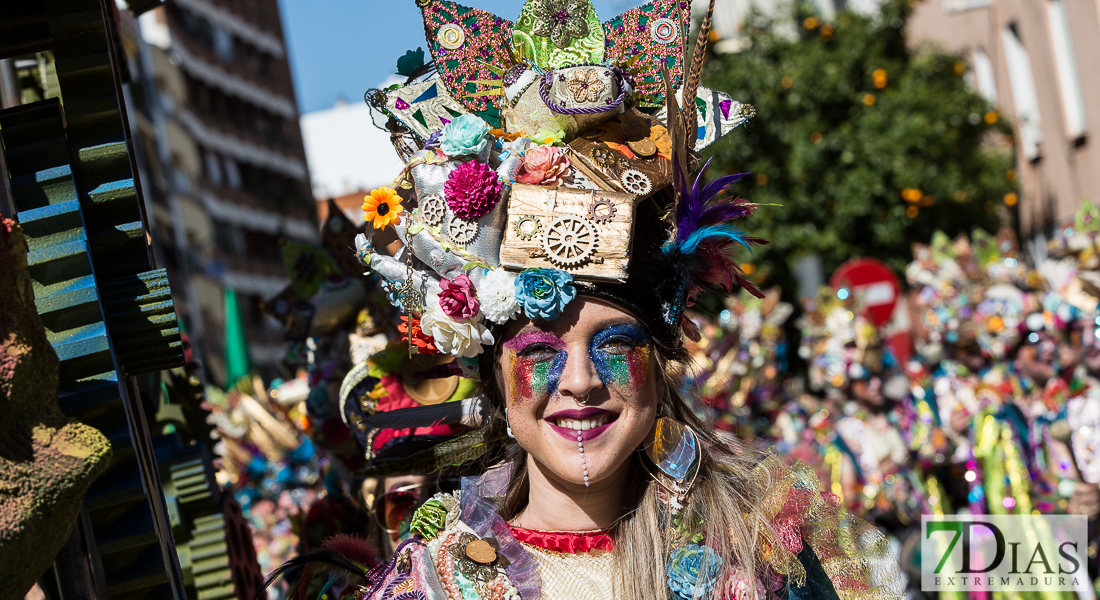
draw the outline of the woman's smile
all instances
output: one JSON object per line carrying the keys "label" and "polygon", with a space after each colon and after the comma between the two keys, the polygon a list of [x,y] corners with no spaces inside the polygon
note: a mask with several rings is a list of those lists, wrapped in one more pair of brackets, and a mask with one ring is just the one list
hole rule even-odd
{"label": "woman's smile", "polygon": [[619,413],[591,407],[589,408],[560,410],[544,418],[548,425],[559,435],[571,441],[589,441],[598,437],[608,430],[619,417]]}

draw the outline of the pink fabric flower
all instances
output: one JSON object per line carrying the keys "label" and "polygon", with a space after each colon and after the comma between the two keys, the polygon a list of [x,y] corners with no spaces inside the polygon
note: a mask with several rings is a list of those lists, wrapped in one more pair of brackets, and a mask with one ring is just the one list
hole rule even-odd
{"label": "pink fabric flower", "polygon": [[488,165],[475,160],[461,164],[451,173],[445,184],[445,195],[448,205],[455,214],[466,219],[477,219],[489,213],[500,200],[502,187],[501,179]]}
{"label": "pink fabric flower", "polygon": [[480,304],[476,297],[473,283],[466,274],[457,276],[454,281],[443,278],[440,283],[441,291],[439,295],[440,307],[444,313],[457,321],[462,321],[476,316],[480,310]]}
{"label": "pink fabric flower", "polygon": [[516,178],[517,182],[533,185],[558,185],[569,172],[571,163],[561,147],[536,145],[528,149]]}
{"label": "pink fabric flower", "polygon": [[729,579],[729,586],[727,591],[722,596],[722,600],[767,600],[769,597],[764,586],[757,577],[749,577],[743,572],[738,569]]}

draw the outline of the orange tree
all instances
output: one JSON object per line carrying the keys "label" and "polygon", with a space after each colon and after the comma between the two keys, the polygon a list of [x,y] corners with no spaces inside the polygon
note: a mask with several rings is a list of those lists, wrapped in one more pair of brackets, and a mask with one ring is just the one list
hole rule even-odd
{"label": "orange tree", "polygon": [[729,136],[704,153],[714,158],[708,177],[725,172],[750,172],[736,191],[761,206],[745,227],[773,242],[753,255],[754,278],[763,285],[782,284],[788,297],[795,291],[791,268],[800,257],[815,254],[821,258],[826,277],[844,260],[862,255],[882,259],[900,273],[911,258],[911,243],[928,242],[937,228],[953,235],[978,227],[995,231],[1004,205],[1014,206],[1016,189],[1011,129],[993,107],[966,83],[966,64],[960,56],[928,48],[914,49],[907,41],[904,28],[913,8],[907,0],[885,0],[878,15],[841,12],[833,23],[826,23],[799,3],[790,12],[775,18],[753,15],[745,23],[746,46],[739,52],[711,58],[703,83],[756,107],[756,117],[739,134]]}

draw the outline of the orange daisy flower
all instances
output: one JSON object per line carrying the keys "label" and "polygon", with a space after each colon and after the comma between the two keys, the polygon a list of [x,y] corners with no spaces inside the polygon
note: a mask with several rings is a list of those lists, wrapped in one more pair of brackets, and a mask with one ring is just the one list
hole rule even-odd
{"label": "orange daisy flower", "polygon": [[389,187],[382,187],[372,191],[365,197],[362,207],[364,213],[364,220],[372,223],[375,229],[381,230],[398,222],[403,211],[400,198],[395,190]]}

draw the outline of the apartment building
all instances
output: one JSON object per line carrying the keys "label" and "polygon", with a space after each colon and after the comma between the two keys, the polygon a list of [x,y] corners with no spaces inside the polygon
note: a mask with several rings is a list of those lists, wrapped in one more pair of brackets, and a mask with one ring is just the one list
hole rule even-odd
{"label": "apartment building", "polygon": [[269,378],[276,376],[285,348],[281,326],[260,311],[261,302],[279,293],[287,282],[280,251],[280,239],[314,241],[318,237],[315,212],[277,0],[170,0],[138,19],[144,43],[135,56],[147,85],[137,129],[149,148],[147,194],[158,256],[179,288],[177,305],[188,333],[212,383],[226,384],[225,341],[227,302],[237,301],[246,328],[251,365]]}
{"label": "apartment building", "polygon": [[926,0],[919,5],[910,23],[911,42],[916,44],[930,42],[970,58],[972,83],[1013,122],[1022,195],[1019,201],[1020,226],[1025,233],[1039,234],[1072,216],[1082,198],[1100,199],[1100,126],[1100,3],[1095,0]]}

